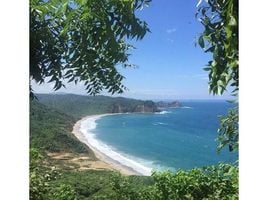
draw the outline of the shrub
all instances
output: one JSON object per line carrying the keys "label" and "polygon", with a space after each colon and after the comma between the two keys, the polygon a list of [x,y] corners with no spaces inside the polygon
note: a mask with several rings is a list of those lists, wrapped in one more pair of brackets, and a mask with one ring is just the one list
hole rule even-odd
{"label": "shrub", "polygon": [[172,200],[179,199],[217,199],[221,200],[228,199],[238,199],[238,167],[232,165],[224,164],[220,164],[220,165],[202,168],[198,168],[187,171],[180,170],[175,173],[169,172],[154,173],[153,176],[155,180],[156,192],[156,199],[162,199],[160,200],[168,199]]}

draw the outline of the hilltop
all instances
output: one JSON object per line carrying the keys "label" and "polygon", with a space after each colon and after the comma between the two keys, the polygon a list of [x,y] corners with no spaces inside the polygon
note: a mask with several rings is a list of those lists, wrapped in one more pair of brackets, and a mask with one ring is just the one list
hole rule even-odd
{"label": "hilltop", "polygon": [[142,112],[157,112],[158,110],[157,105],[152,101],[146,101],[127,98],[120,97],[96,96],[87,96],[71,94],[37,94],[38,101],[43,104],[51,108],[56,109],[59,111],[76,118],[80,118],[87,115],[109,113],[113,113]]}

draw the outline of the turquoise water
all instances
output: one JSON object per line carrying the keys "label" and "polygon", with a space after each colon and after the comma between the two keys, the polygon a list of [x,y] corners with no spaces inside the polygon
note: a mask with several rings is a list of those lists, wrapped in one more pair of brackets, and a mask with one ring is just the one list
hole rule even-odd
{"label": "turquoise water", "polygon": [[219,121],[217,116],[227,114],[227,110],[232,104],[222,101],[189,101],[187,102],[182,102],[183,108],[178,108],[166,109],[160,113],[140,114],[122,114],[102,117],[96,121],[97,127],[91,131],[95,134],[95,138],[125,157],[136,161],[147,167],[159,170],[166,169],[174,170],[179,168],[188,169],[209,165],[216,164],[220,162],[230,163],[236,161],[238,156],[237,153],[231,153],[226,149],[217,154],[216,149],[217,143],[215,140],[217,137],[217,130],[219,126]]}

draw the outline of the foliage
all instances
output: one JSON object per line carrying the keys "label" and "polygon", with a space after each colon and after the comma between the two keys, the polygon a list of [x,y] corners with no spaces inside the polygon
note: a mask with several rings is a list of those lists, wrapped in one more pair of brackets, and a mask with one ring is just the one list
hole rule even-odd
{"label": "foliage", "polygon": [[47,176],[43,176],[45,175],[39,173],[38,169],[32,169],[30,173],[30,200],[40,200],[44,199],[44,196],[45,194],[48,190]]}
{"label": "foliage", "polygon": [[123,176],[119,174],[115,174],[112,178],[111,180],[111,184],[112,188],[115,193],[115,199],[118,200],[137,200],[135,199],[144,200],[154,200],[155,192],[155,187],[153,186],[154,182],[152,178],[153,177],[139,177],[135,176],[129,177]]}
{"label": "foliage", "polygon": [[38,164],[39,162],[43,157],[40,153],[36,148],[31,148],[30,151],[30,169],[34,169]]}
{"label": "foliage", "polygon": [[43,157],[39,151],[37,149],[31,148],[30,151],[30,199],[33,200],[39,200],[48,199],[44,196],[49,192],[49,182],[59,176],[59,173],[53,169],[45,169],[42,165],[41,160]]}
{"label": "foliage", "polygon": [[112,177],[112,188],[116,195],[115,194],[116,198],[114,199],[119,200],[130,200],[139,199],[138,196],[138,194],[134,187],[130,184],[129,179],[128,177],[124,177],[119,174],[118,174]]}
{"label": "foliage", "polygon": [[74,190],[76,194],[76,198],[80,200],[89,199],[113,199],[115,198],[115,194],[112,190],[110,184],[111,177],[113,176],[114,172],[104,171],[97,171],[89,170],[87,171],[76,171],[78,172],[70,171],[66,172],[62,171],[62,176],[58,179],[52,182],[51,183],[53,187],[57,187],[62,184],[66,184],[70,185],[73,190]]}
{"label": "foliage", "polygon": [[226,116],[221,117],[220,120],[221,125],[218,131],[219,132],[218,141],[219,139],[218,151],[222,149],[224,146],[228,144],[229,148],[230,151],[237,150],[238,150],[238,110],[237,106],[236,108],[230,109],[226,118]]}
{"label": "foliage", "polygon": [[129,50],[134,47],[126,42],[132,39],[141,40],[149,30],[146,23],[136,16],[135,12],[148,4],[151,0],[102,0],[98,1],[84,0],[30,0],[30,73],[31,79],[41,84],[45,82],[47,77],[54,84],[54,89],[57,90],[64,86],[63,80],[70,82],[82,82],[89,94],[96,94],[105,89],[110,93],[121,92],[126,88],[122,83],[123,77],[116,68],[119,64],[125,67],[133,66],[128,63]]}
{"label": "foliage", "polygon": [[39,169],[37,164],[42,157],[37,150],[38,149],[30,149],[30,199],[43,199],[43,196],[44,194],[47,190],[47,180],[45,176],[39,174]]}
{"label": "foliage", "polygon": [[49,199],[58,200],[77,200],[75,191],[74,190],[70,185],[62,184],[60,186],[56,187],[52,187],[51,191],[48,196]]}
{"label": "foliage", "polygon": [[174,174],[170,172],[155,173],[153,176],[155,180],[156,192],[156,199],[193,199],[238,199],[238,168],[234,166],[225,164],[221,164],[217,166],[206,167],[202,169],[198,168],[187,171],[179,170]]}
{"label": "foliage", "polygon": [[[45,182],[46,186],[45,195],[43,188],[39,188],[45,199],[54,199],[58,200],[69,199],[80,199],[78,200],[94,199],[137,200],[135,199],[142,200],[177,200],[190,199],[194,200],[209,199],[221,200],[228,199],[238,199],[238,169],[235,165],[219,164],[221,165],[193,169],[188,171],[180,170],[175,173],[166,171],[164,172],[155,172],[151,177],[137,176],[124,176],[116,172],[108,171],[96,171],[92,170],[84,171],[60,171],[60,176]],[[39,200],[43,198],[35,198]]]}
{"label": "foliage", "polygon": [[188,171],[180,170],[175,173],[166,171],[164,172],[156,172],[152,174],[153,180],[153,184],[143,185],[142,187],[138,188],[132,185],[128,177],[119,176],[113,179],[112,180],[112,184],[114,192],[115,191],[117,199],[132,200],[136,199],[157,200],[168,200],[199,199],[217,199],[221,200],[228,199],[238,199],[238,169],[236,166],[224,164],[220,164],[220,165],[203,168],[199,168],[193,169]]}
{"label": "foliage", "polygon": [[209,90],[214,94],[221,94],[225,91],[228,84],[229,84],[235,88],[234,93],[238,90],[238,0],[208,0],[208,3],[201,4],[201,5],[198,9],[198,14],[203,25],[205,30],[199,38],[199,44],[201,48],[205,49],[205,52],[211,52],[213,55],[213,60],[209,61],[207,68],[204,69],[209,72]]}
{"label": "foliage", "polygon": [[45,156],[41,155],[40,151],[34,148],[31,148],[30,151],[30,199],[33,200],[76,200],[76,194],[74,190],[70,185],[62,183],[56,187],[50,183],[61,177],[61,173],[53,168],[47,168],[43,166],[42,160]]}
{"label": "foliage", "polygon": [[[209,72],[209,93],[221,95],[226,91],[228,86],[233,87],[232,94],[233,96],[237,97],[239,86],[238,53],[239,55],[238,42],[238,0],[208,0],[208,1],[201,3],[196,14],[204,27],[204,31],[200,36],[198,41],[201,48],[208,52],[212,53],[213,57],[211,61],[209,61],[207,67],[203,69]],[[238,109],[236,108],[229,112],[227,116],[221,118],[221,126],[219,129],[219,138],[218,136],[219,144],[218,149],[221,149],[225,145],[229,145],[230,152],[238,149]]]}
{"label": "foliage", "polygon": [[91,114],[98,114],[120,112],[139,112],[143,111],[143,106],[145,109],[145,111],[152,112],[157,111],[157,108],[154,102],[150,101],[144,101],[140,100],[117,97],[115,98],[103,96],[85,96],[68,94],[58,95],[60,94],[55,95],[43,94],[37,94],[39,101],[49,107],[55,109],[72,116],[77,119]]}
{"label": "foliage", "polygon": [[34,100],[30,102],[30,144],[31,148],[36,148],[43,151],[55,152],[64,151],[72,152],[77,153],[89,153],[93,155],[93,152],[90,150],[83,144],[79,141],[71,133],[72,127],[75,122],[74,118],[50,108]]}

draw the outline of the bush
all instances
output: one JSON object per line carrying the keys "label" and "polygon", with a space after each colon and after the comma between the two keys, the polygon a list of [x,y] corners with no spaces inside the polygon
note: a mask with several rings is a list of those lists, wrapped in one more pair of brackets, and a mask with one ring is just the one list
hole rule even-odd
{"label": "bush", "polygon": [[52,188],[52,191],[49,193],[48,198],[52,200],[77,200],[76,194],[74,189],[69,185],[63,184],[62,184],[57,187]]}
{"label": "bush", "polygon": [[59,176],[59,173],[53,169],[47,169],[43,167],[42,166],[41,160],[43,157],[40,152],[36,149],[30,149],[30,200],[40,200],[47,199],[46,196],[50,189],[50,181],[54,180],[55,179]]}
{"label": "bush", "polygon": [[175,173],[169,172],[155,173],[152,175],[155,179],[156,193],[155,199],[163,200],[168,199],[172,200],[179,199],[183,200],[184,199],[217,199],[221,200],[228,199],[238,199],[238,169],[236,166],[224,164],[220,164],[220,165],[202,168],[198,168],[187,171],[180,170]]}
{"label": "bush", "polygon": [[30,200],[41,200],[45,199],[52,200],[81,200],[85,199],[106,200],[177,200],[206,200],[210,199],[217,200],[238,199],[238,167],[235,165],[223,164],[202,168],[198,168],[190,170],[180,170],[174,173],[169,171],[161,172],[154,172],[152,176],[148,177],[140,176],[124,176],[116,172],[104,171],[98,171],[90,170],[81,172],[73,171],[65,171],[61,170],[60,172],[42,167],[40,161],[42,157],[36,149],[31,149],[30,192]]}
{"label": "bush", "polygon": [[238,199],[238,167],[226,164],[220,164],[220,165],[202,168],[198,168],[187,171],[180,170],[175,173],[169,171],[153,173],[154,185],[144,185],[138,188],[135,184],[131,184],[130,178],[119,175],[112,178],[112,187],[116,195],[116,199],[129,200],[177,200],[201,200],[210,199],[217,200]]}

